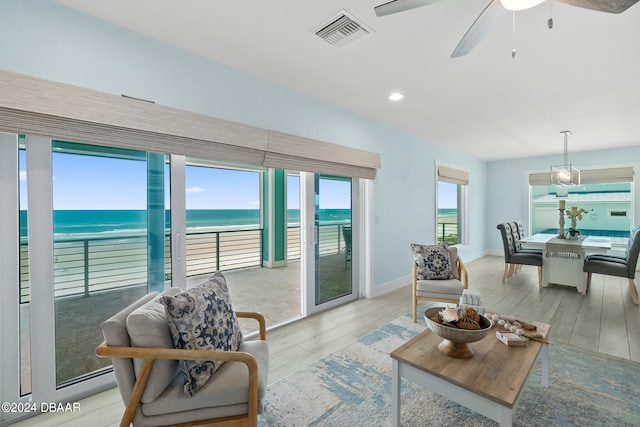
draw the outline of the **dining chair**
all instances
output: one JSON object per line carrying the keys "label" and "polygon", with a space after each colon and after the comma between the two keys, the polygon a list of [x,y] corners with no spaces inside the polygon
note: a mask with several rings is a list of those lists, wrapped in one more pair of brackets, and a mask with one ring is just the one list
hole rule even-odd
{"label": "dining chair", "polygon": [[640,231],[640,225],[636,225],[631,231],[624,255],[619,255],[595,253],[590,253],[585,256],[583,267],[583,285],[586,292],[591,282],[591,277],[593,273],[627,278],[629,282],[630,291],[633,303],[639,305],[638,288],[635,282],[635,272],[640,251],[640,237],[638,234]]}
{"label": "dining chair", "polygon": [[516,252],[538,253],[538,254],[542,255],[543,251],[542,249],[527,248],[523,247],[520,241],[527,236],[526,235],[524,230],[524,226],[522,222],[514,222],[510,223],[512,227],[512,233],[514,237],[515,247]]}
{"label": "dining chair", "polygon": [[539,287],[542,288],[542,267],[543,259],[541,251],[534,251],[516,250],[516,241],[511,223],[503,223],[496,226],[500,230],[503,243],[505,261],[505,266],[502,281],[504,283],[506,279],[512,277],[518,265],[530,265],[538,267],[538,279]]}

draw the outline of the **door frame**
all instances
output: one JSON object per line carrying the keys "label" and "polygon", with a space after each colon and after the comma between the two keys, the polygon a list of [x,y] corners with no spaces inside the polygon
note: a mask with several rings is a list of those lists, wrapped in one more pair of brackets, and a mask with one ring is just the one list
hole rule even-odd
{"label": "door frame", "polygon": [[361,219],[362,205],[360,193],[360,180],[356,178],[351,178],[351,217],[352,239],[351,276],[351,293],[347,295],[316,305],[316,268],[315,247],[317,243],[317,229],[315,225],[315,174],[301,171],[300,176],[301,202],[300,210],[303,250],[301,251],[302,263],[301,273],[303,282],[302,291],[302,298],[303,316],[307,316],[315,313],[333,308],[359,299],[362,295],[361,269],[362,259],[361,250],[363,229]]}

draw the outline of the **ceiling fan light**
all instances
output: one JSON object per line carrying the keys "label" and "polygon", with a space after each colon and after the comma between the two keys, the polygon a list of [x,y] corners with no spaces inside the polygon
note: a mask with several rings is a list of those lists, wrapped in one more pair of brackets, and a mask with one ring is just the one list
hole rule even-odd
{"label": "ceiling fan light", "polygon": [[505,9],[512,11],[516,11],[525,10],[536,6],[542,3],[545,0],[499,0]]}

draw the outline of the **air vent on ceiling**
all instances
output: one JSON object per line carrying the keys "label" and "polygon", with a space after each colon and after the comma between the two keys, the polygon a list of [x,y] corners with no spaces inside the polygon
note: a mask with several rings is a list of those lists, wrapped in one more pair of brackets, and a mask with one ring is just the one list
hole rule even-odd
{"label": "air vent on ceiling", "polygon": [[323,24],[316,28],[315,34],[324,40],[328,43],[337,47],[341,47],[365,36],[373,31],[363,23],[351,15],[345,10],[343,10]]}

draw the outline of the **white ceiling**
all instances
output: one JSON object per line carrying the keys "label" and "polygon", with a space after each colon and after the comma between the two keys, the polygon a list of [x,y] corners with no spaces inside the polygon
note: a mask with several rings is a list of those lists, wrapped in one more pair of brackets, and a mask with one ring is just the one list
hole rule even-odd
{"label": "white ceiling", "polygon": [[[334,0],[312,1],[290,0],[55,0],[61,4],[295,90],[485,160],[492,160],[563,153],[563,138],[559,131],[570,130],[569,152],[640,145],[640,4],[616,15],[578,8],[554,1],[551,5],[555,28],[547,29],[550,8],[548,1],[532,9],[516,13],[515,59],[511,58],[513,39],[511,15],[500,21],[469,55],[451,60],[450,56],[460,39],[490,0],[449,0],[389,16],[376,18],[373,7],[387,0]],[[372,34],[338,49],[314,35],[316,28],[343,8],[374,30]],[[393,103],[386,98],[393,90],[405,93],[404,100]]]}

